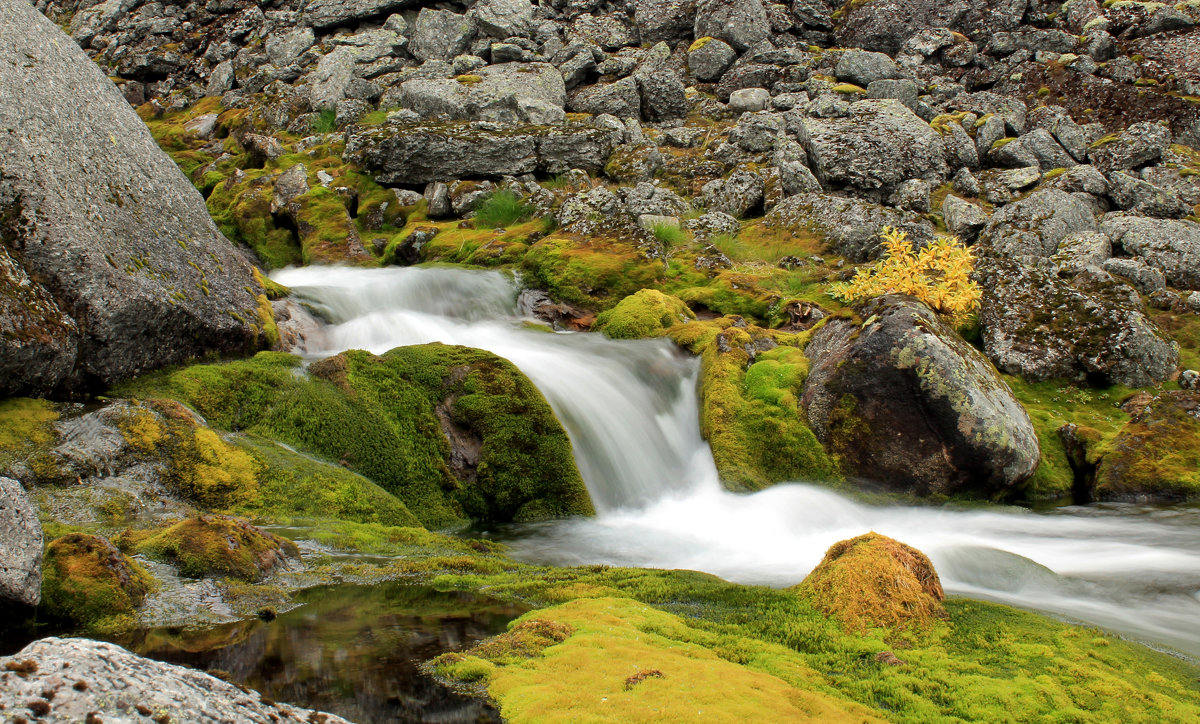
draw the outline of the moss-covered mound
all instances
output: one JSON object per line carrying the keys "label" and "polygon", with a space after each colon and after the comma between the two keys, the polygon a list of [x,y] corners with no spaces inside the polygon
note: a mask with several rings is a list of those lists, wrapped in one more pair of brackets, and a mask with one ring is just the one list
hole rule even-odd
{"label": "moss-covered mound", "polygon": [[876,533],[868,534],[836,543],[827,552],[823,560],[798,587],[799,591],[810,598],[814,605],[839,621],[848,632],[863,634],[875,628],[920,634],[929,632],[946,614],[942,604],[944,593],[937,574],[928,558],[916,549]]}
{"label": "moss-covered mound", "polygon": [[710,444],[722,481],[733,490],[755,490],[783,480],[839,481],[840,473],[809,427],[798,399],[809,370],[809,362],[800,347],[803,337],[749,325],[739,317],[728,317],[710,322],[697,322],[676,327],[670,335],[678,344],[701,356],[701,430]]}
{"label": "moss-covered mound", "polygon": [[123,547],[131,547],[140,553],[167,561],[177,566],[182,575],[196,578],[212,575],[230,577],[252,582],[259,581],[281,567],[287,567],[287,558],[299,558],[299,549],[290,541],[255,527],[244,520],[225,516],[203,515],[184,520],[159,531],[126,532],[120,541]]}
{"label": "moss-covered mound", "polygon": [[153,579],[136,563],[124,555],[107,539],[93,535],[73,533],[54,540],[48,545],[43,562],[42,602],[45,611],[49,616],[70,621],[88,628],[105,628],[111,624],[113,618],[131,614],[143,601],[153,586]]}
{"label": "moss-covered mound", "polygon": [[662,267],[647,256],[631,242],[604,238],[584,238],[574,234],[556,234],[532,244],[522,261],[522,269],[527,274],[529,285],[546,290],[556,299],[594,310],[607,309],[626,297],[642,289],[657,286]]}
{"label": "moss-covered mound", "polygon": [[132,394],[148,394],[183,400],[219,428],[245,431],[292,445],[355,470],[399,497],[424,525],[441,526],[469,519],[501,522],[594,512],[571,454],[570,440],[540,393],[513,365],[492,354],[467,348],[433,344],[396,349],[380,357],[363,352],[351,351],[314,365],[311,376],[303,375],[298,357],[264,352],[252,359],[216,365],[201,365],[145,378],[124,390]]}
{"label": "moss-covered mound", "polygon": [[1100,500],[1160,501],[1168,502],[1200,500],[1200,391],[1167,391],[1149,400],[1100,452],[1103,456],[1097,469],[1093,495]]}
{"label": "moss-covered mound", "polygon": [[661,336],[674,325],[696,319],[694,314],[680,299],[652,289],[644,289],[625,298],[614,307],[598,315],[592,331],[600,331],[613,339],[636,339]]}

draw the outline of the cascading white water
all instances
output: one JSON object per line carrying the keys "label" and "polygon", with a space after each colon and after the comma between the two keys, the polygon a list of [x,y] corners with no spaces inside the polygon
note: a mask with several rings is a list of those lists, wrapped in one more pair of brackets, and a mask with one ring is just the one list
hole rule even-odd
{"label": "cascading white water", "polygon": [[873,530],[897,538],[930,554],[948,592],[1010,603],[1101,626],[1200,657],[1200,508],[1144,509],[1128,506],[1065,508],[1042,514],[1017,509],[970,511],[859,505],[827,489],[803,484],[780,485],[752,495],[736,495],[721,489],[710,452],[699,433],[695,389],[697,366],[661,341],[620,342],[591,334],[549,334],[525,328],[515,311],[516,285],[501,273],[447,269],[359,270],[312,267],[278,272],[274,276],[329,320],[323,349],[302,350],[314,358],[354,348],[380,352],[402,345],[435,341],[484,348],[507,358],[524,371],[548,399],[571,436],[577,461],[600,513],[595,519],[548,522],[519,529],[510,544],[518,558],[558,564],[595,563],[704,570],[738,582],[784,585],[797,583],[815,566],[831,543]]}

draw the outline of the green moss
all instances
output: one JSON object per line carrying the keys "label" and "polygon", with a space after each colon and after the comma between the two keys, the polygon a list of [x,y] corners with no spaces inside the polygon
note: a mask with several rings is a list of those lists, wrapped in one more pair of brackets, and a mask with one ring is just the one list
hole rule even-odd
{"label": "green moss", "polygon": [[213,575],[230,577],[251,582],[258,581],[284,563],[284,557],[299,558],[299,549],[292,542],[258,528],[241,519],[210,515],[202,515],[181,521],[156,532],[126,532],[119,542],[123,547],[130,547],[145,555],[165,560],[177,566],[181,575],[198,578]]}
{"label": "green moss", "polygon": [[864,95],[867,93],[866,89],[851,83],[840,83],[830,88],[833,92],[837,93],[855,95]]}
{"label": "green moss", "polygon": [[291,294],[291,290],[285,286],[274,281],[260,272],[256,267],[252,269],[255,280],[262,289],[269,300],[277,300],[285,298]]}
{"label": "green moss", "polygon": [[701,430],[709,442],[723,483],[734,489],[759,489],[783,480],[839,481],[839,470],[812,433],[798,399],[810,367],[796,337],[751,326],[735,326],[736,318],[726,318],[712,322],[698,322],[677,327],[670,334],[678,344],[701,356]]}
{"label": "green moss", "polygon": [[661,268],[643,254],[630,242],[600,238],[583,239],[575,236],[554,235],[539,241],[531,246],[522,261],[522,268],[528,276],[530,286],[547,290],[555,299],[599,311],[612,306],[622,299],[644,288],[657,287]]}
{"label": "green moss", "polygon": [[598,315],[592,330],[604,332],[607,336],[617,339],[636,339],[661,336],[674,325],[696,319],[694,313],[679,299],[651,289],[644,289],[624,299],[613,308]]}
{"label": "green moss", "polygon": [[50,402],[44,400],[23,398],[0,399],[0,470],[19,458],[23,457],[37,449],[53,443],[56,436],[53,425],[59,418],[58,412]]}
{"label": "green moss", "polygon": [[301,250],[292,230],[277,225],[271,211],[273,188],[263,169],[252,169],[245,172],[243,179],[235,183],[237,177],[231,176],[215,185],[206,202],[209,212],[222,232],[231,239],[248,245],[266,266],[273,269],[298,264],[302,261]]}
{"label": "green moss", "polygon": [[1184,501],[1200,501],[1200,392],[1172,391],[1158,395],[1148,402],[1146,408],[1119,430],[1117,434],[1101,445],[1098,454],[1102,456],[1096,474],[1094,496],[1102,500],[1136,500],[1145,497]]}
{"label": "green moss", "polygon": [[263,345],[268,348],[278,348],[280,343],[280,334],[274,316],[272,304],[265,294],[259,294],[257,298],[256,315],[258,328],[260,332]]}
{"label": "green moss", "polygon": [[70,621],[91,630],[101,630],[113,627],[116,619],[128,616],[143,602],[147,594],[154,586],[154,581],[138,564],[125,556],[107,540],[98,536],[76,533],[53,540],[47,547],[43,563],[42,597],[44,610],[51,617]]}

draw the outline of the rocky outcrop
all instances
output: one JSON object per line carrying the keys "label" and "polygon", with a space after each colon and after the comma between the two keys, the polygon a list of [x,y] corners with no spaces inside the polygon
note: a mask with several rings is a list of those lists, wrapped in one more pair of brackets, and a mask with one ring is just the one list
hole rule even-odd
{"label": "rocky outcrop", "polygon": [[339,717],[272,702],[253,692],[196,670],[143,658],[113,644],[85,639],[48,638],[33,642],[14,655],[0,659],[0,707],[17,718],[31,717],[46,721],[100,721],[105,722],[150,721],[150,714],[161,721],[211,723],[238,721],[256,724],[274,724],[278,722],[349,724]]}
{"label": "rocky outcrop", "polygon": [[1121,214],[1109,214],[1101,219],[1100,230],[1109,236],[1113,245],[1126,253],[1140,258],[1163,273],[1170,285],[1183,289],[1200,289],[1200,224],[1189,221],[1145,218]]}
{"label": "rocky outcrop", "polygon": [[1179,390],[1160,393],[1137,406],[1131,419],[1106,446],[1107,450],[1096,469],[1092,494],[1095,499],[1134,502],[1175,502],[1200,500],[1200,391]]}
{"label": "rocky outcrop", "polygon": [[837,38],[840,45],[896,54],[904,42],[920,32],[938,28],[946,28],[961,32],[971,37],[978,37],[990,32],[1013,30],[1018,27],[1025,13],[1028,0],[1002,0],[995,2],[984,0],[871,0],[867,2],[847,4],[837,22]]}
{"label": "rocky outcrop", "polygon": [[1054,254],[1063,240],[1074,233],[1096,231],[1096,222],[1091,207],[1080,199],[1063,191],[1050,189],[1036,192],[1018,202],[1007,205],[992,215],[988,224],[980,234],[979,243],[1000,255],[1011,257],[1046,257]]}
{"label": "rocky outcrop", "polygon": [[894,209],[854,198],[817,193],[803,193],[784,200],[767,215],[766,224],[771,228],[791,231],[795,235],[816,233],[828,249],[855,262],[869,261],[878,257],[882,250],[880,234],[885,227],[895,227],[908,233],[911,240],[919,244],[932,238],[933,226],[915,214]]}
{"label": "rocky outcrop", "polygon": [[7,0],[0,5],[0,125],[10,131],[0,136],[0,315],[0,351],[16,352],[0,361],[0,394],[40,394],[58,390],[102,387],[138,373],[204,353],[243,351],[257,344],[255,283],[249,264],[212,223],[201,197],[157,145],[141,120],[100,69],[63,32],[25,2]]}
{"label": "rocky outcrop", "polygon": [[1031,266],[1016,261],[986,255],[979,260],[976,273],[983,291],[980,316],[984,350],[1000,370],[1032,380],[1068,378],[1138,387],[1165,380],[1177,371],[1180,349],[1147,318],[1136,295],[1131,299],[1127,287],[1100,271],[1098,275],[1081,275],[1070,283],[1058,277],[1054,267]]}
{"label": "rocky outcrop", "polygon": [[869,303],[860,313],[866,320],[860,328],[848,320],[834,319],[815,332],[805,352],[813,364],[801,400],[815,434],[830,452],[841,456],[848,475],[889,489],[923,495],[959,494],[992,497],[1006,493],[1032,475],[1039,462],[1039,445],[1029,417],[988,361],[920,302],[908,297],[888,295]]}
{"label": "rocky outcrop", "polygon": [[0,476],[0,604],[13,602],[27,606],[36,606],[41,600],[41,569],[43,550],[43,535],[37,512],[20,483],[10,478]]}
{"label": "rocky outcrop", "polygon": [[481,68],[471,74],[452,79],[412,79],[400,85],[396,101],[404,108],[414,112],[423,119],[462,120],[476,120],[510,124],[517,123],[547,124],[562,122],[566,100],[566,89],[561,74],[553,66],[543,63],[506,63]]}

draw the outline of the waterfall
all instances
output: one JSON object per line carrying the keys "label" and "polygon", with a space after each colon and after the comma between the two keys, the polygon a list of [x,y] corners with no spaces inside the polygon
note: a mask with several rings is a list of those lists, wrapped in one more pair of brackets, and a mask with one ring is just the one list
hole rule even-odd
{"label": "waterfall", "polygon": [[321,349],[304,349],[302,354],[315,358],[354,348],[381,353],[396,346],[438,341],[487,349],[512,361],[539,387],[570,434],[577,462],[600,514],[595,519],[546,522],[513,530],[510,545],[519,559],[563,565],[589,563],[703,570],[737,582],[784,586],[801,581],[834,542],[875,530],[921,549],[931,557],[949,593],[1000,601],[1107,628],[1200,658],[1200,508],[1149,508],[1127,505],[1071,507],[1040,514],[1015,508],[959,511],[936,508],[861,505],[829,489],[801,483],[779,485],[751,495],[732,494],[721,488],[709,448],[700,436],[695,388],[699,366],[664,341],[614,341],[597,334],[536,332],[523,324],[516,311],[517,284],[501,273],[447,268],[360,270],[311,266],[273,274],[329,322]]}

